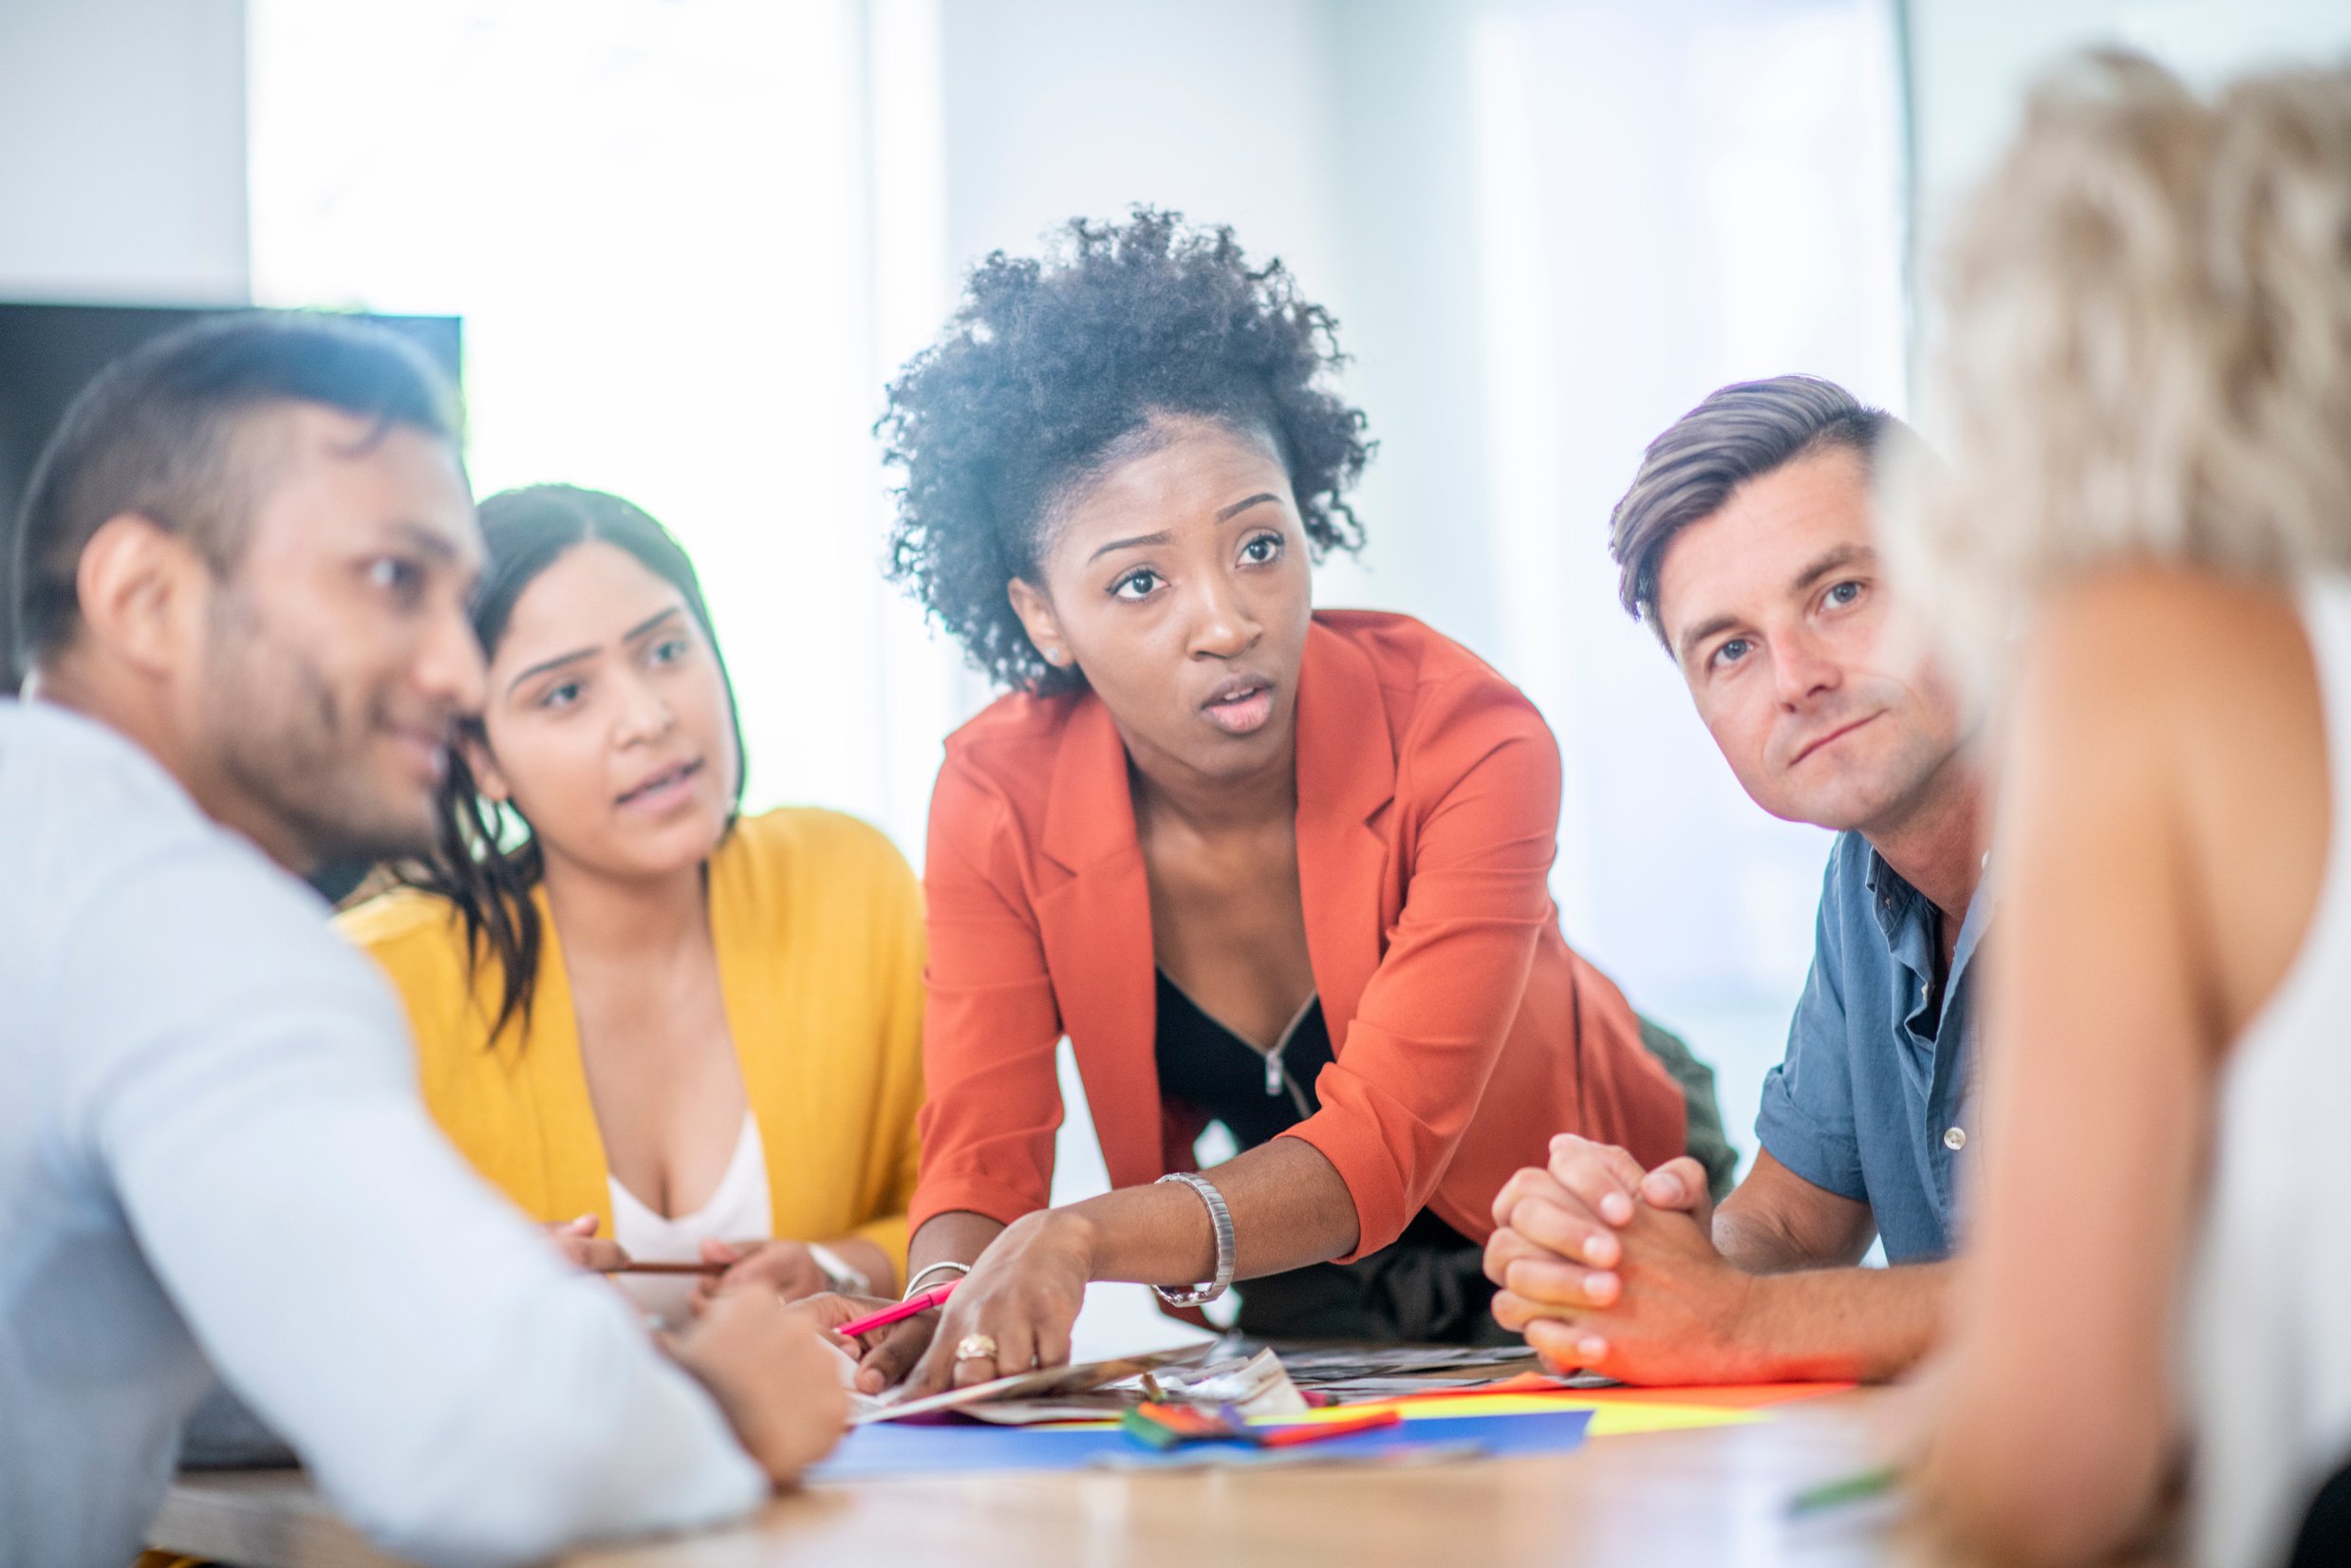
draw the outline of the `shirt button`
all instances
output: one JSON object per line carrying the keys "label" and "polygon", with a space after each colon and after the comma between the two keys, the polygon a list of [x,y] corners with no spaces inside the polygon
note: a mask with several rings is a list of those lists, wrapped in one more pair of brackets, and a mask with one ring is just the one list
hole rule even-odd
{"label": "shirt button", "polygon": [[1942,1140],[1947,1148],[1955,1152],[1963,1149],[1968,1138],[1963,1128],[1952,1126],[1944,1132]]}

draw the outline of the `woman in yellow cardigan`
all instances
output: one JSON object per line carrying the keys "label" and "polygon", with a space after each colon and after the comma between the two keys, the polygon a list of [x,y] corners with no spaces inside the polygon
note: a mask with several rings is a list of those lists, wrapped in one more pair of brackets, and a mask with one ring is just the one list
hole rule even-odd
{"label": "woman in yellow cardigan", "polygon": [[[894,1295],[904,1265],[921,1098],[923,924],[918,885],[882,833],[838,812],[791,808],[740,819],[741,751],[733,696],[691,563],[655,520],[618,496],[548,485],[489,497],[479,510],[488,556],[474,616],[489,663],[488,697],[444,779],[440,853],[394,890],[344,915],[343,929],[376,957],[403,996],[419,1044],[421,1087],[432,1115],[474,1165],[527,1212],[579,1238],[600,1234],[638,1260],[731,1262],[728,1283],[764,1281],[785,1294]],[[688,1310],[687,1281],[629,1278],[646,1309],[673,1318]]]}

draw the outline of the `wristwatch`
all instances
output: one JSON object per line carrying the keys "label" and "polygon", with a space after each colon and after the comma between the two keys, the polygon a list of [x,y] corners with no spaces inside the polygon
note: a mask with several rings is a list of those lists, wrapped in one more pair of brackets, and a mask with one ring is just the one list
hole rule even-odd
{"label": "wristwatch", "polygon": [[852,1296],[873,1296],[873,1282],[868,1275],[850,1265],[835,1252],[821,1243],[807,1243],[808,1252],[835,1293]]}

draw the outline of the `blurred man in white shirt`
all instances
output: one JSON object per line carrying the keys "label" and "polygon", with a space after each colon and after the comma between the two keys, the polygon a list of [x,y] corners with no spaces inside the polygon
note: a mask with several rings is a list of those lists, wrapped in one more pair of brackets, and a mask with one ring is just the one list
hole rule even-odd
{"label": "blurred man in white shirt", "polygon": [[449,392],[426,362],[388,333],[321,319],[253,316],[202,327],[150,345],[111,368],[77,402],[36,472],[18,528],[18,625],[28,701],[0,704],[0,1568],[128,1561],[162,1496],[183,1420],[217,1373],[292,1445],[352,1521],[396,1551],[436,1560],[494,1562],[539,1558],[577,1540],[708,1523],[744,1513],[837,1439],[847,1402],[814,1330],[758,1293],[730,1297],[662,1353],[606,1284],[573,1270],[438,1139],[417,1100],[402,1014],[365,959],[334,937],[301,875],[321,863],[422,850],[455,719],[479,703],[482,665],[463,611],[480,552]]}

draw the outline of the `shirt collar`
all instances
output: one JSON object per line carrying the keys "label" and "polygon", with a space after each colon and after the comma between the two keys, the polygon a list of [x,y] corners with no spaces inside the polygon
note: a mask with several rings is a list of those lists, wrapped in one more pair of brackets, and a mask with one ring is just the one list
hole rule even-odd
{"label": "shirt collar", "polygon": [[[1891,952],[1900,953],[1902,933],[1915,923],[1931,937],[1932,929],[1931,902],[1896,871],[1872,845],[1864,868],[1864,884],[1869,892],[1872,911]],[[1988,924],[1994,900],[1987,852],[1979,881],[1955,943],[1950,973],[1952,983],[1966,968]]]}
{"label": "shirt collar", "polygon": [[1995,903],[1993,883],[1988,865],[1990,857],[1988,851],[1984,857],[1978,883],[1956,941],[1952,967],[1953,980],[1964,972],[1987,927]]}
{"label": "shirt collar", "polygon": [[1864,886],[1869,894],[1872,912],[1890,949],[1898,949],[1903,929],[1924,917],[1926,900],[1871,846],[1864,868]]}

